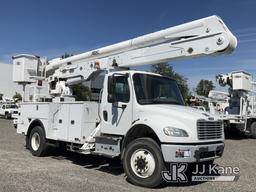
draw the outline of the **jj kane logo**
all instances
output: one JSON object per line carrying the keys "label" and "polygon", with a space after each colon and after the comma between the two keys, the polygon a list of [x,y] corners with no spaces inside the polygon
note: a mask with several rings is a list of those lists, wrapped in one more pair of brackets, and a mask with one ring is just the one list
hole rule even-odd
{"label": "jj kane logo", "polygon": [[225,167],[214,164],[203,163],[197,164],[196,165],[192,167],[192,171],[189,172],[187,171],[189,164],[185,163],[171,163],[170,166],[170,170],[168,171],[163,171],[162,174],[163,179],[168,182],[178,183],[184,183],[188,182],[190,177],[192,182],[209,181],[237,181],[239,177],[240,171],[239,167],[225,166]]}

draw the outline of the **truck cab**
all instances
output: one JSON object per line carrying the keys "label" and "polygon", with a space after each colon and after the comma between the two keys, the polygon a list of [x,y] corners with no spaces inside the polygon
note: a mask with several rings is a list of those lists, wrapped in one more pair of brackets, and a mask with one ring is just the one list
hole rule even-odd
{"label": "truck cab", "polygon": [[[101,132],[104,134],[113,134],[125,136],[127,140],[132,140],[144,134],[152,134],[161,146],[163,153],[164,160],[167,162],[194,162],[211,160],[221,156],[224,148],[223,139],[224,141],[223,123],[220,119],[206,112],[186,106],[176,81],[167,77],[152,73],[135,71],[121,71],[110,73],[106,76],[100,107],[100,115],[102,120],[101,125]],[[207,148],[209,143],[211,143],[211,147]],[[200,150],[204,148],[208,150]]]}

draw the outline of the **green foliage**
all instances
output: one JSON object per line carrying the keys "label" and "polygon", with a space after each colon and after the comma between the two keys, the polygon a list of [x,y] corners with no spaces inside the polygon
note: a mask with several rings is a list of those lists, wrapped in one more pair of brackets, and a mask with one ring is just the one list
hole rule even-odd
{"label": "green foliage", "polygon": [[[87,101],[91,99],[91,93],[89,87],[85,86],[81,83],[79,84],[78,84],[71,86],[72,92],[73,90],[73,95],[74,95],[77,101]],[[65,54],[60,57],[63,59],[70,57],[74,55],[73,53],[70,54],[66,52]]]}
{"label": "green foliage", "polygon": [[29,101],[33,101],[33,95],[30,95],[29,97]]}
{"label": "green foliage", "polygon": [[15,91],[15,95],[13,97],[14,100],[17,101],[21,101],[22,99],[22,97],[20,93],[16,92]]}
{"label": "green foliage", "polygon": [[151,66],[151,70],[153,73],[157,73],[163,75],[163,76],[167,76],[177,81],[179,87],[181,91],[181,93],[184,99],[186,99],[188,97],[189,93],[189,89],[187,83],[187,78],[179,74],[174,71],[172,66],[167,63],[159,63],[161,64],[156,64]]}
{"label": "green foliage", "polygon": [[87,101],[91,99],[91,92],[89,88],[90,87],[85,86],[81,83],[71,86],[72,92],[73,90],[73,95],[74,95],[77,101]]}
{"label": "green foliage", "polygon": [[213,82],[209,80],[202,80],[204,79],[200,80],[198,84],[197,83],[196,92],[197,94],[203,96],[207,97],[210,91],[214,89],[216,87],[213,84]]}

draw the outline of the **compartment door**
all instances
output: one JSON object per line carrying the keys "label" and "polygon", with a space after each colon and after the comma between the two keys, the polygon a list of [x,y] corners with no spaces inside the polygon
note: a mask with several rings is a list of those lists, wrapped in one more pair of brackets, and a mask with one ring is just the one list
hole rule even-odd
{"label": "compartment door", "polygon": [[57,123],[57,132],[56,130],[57,140],[69,141],[68,140],[68,135],[69,119],[69,115],[70,113],[69,108],[69,104],[62,104],[60,107],[58,114]]}
{"label": "compartment door", "polygon": [[71,142],[77,143],[81,143],[82,139],[82,126],[85,124],[83,124],[84,112],[83,108],[84,110],[83,104],[70,104],[70,112],[69,125],[68,136],[68,140]]}

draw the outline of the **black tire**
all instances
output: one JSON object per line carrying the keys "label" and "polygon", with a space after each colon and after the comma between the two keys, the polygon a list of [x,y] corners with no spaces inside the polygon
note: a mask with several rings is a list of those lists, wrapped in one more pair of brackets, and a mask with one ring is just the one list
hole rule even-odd
{"label": "black tire", "polygon": [[250,134],[252,138],[256,139],[256,122],[253,122],[250,126]]}
{"label": "black tire", "polygon": [[[123,167],[126,174],[128,180],[133,184],[145,187],[155,187],[159,185],[163,182],[162,174],[163,173],[161,172],[166,170],[165,163],[164,163],[160,147],[159,146],[153,139],[149,138],[139,138],[128,144],[128,145],[124,150],[123,163]],[[155,162],[155,168],[153,172],[149,177],[143,178],[137,175],[136,171],[133,170],[131,160],[134,153],[139,150],[145,150],[150,153],[151,157],[153,157],[153,158]],[[142,158],[140,159],[136,158],[136,162],[141,161],[144,161],[144,163],[142,162],[142,167],[143,165],[146,167],[143,167],[148,169],[147,164],[148,164],[146,160]],[[139,164],[136,164],[138,168],[138,166],[141,162],[137,163]],[[147,155],[149,153],[143,153]]]}
{"label": "black tire", "polygon": [[11,117],[10,113],[6,112],[5,115],[5,119],[10,119]]}
{"label": "black tire", "polygon": [[[46,143],[46,140],[43,128],[39,126],[36,126],[31,130],[28,141],[29,149],[33,156],[38,156],[38,157],[47,155],[48,147]],[[34,142],[37,141],[38,146],[33,145],[33,141]],[[38,138],[36,139],[34,138]],[[37,150],[36,148],[37,146]],[[38,139],[39,138],[39,141]]]}
{"label": "black tire", "polygon": [[29,138],[30,140],[30,135],[27,135],[25,140],[26,144],[25,145],[26,149],[30,150],[30,143],[29,145],[30,141]]}

